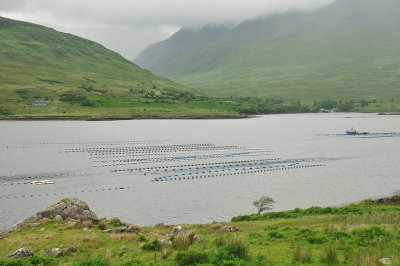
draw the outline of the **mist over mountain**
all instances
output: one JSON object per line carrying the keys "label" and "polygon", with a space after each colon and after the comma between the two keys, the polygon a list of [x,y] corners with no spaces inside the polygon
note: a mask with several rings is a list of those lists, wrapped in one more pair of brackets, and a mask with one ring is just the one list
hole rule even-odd
{"label": "mist over mountain", "polygon": [[400,70],[400,1],[392,0],[338,0],[330,5],[310,13],[293,12],[245,22],[233,27],[214,27],[210,26],[199,29],[184,28],[165,41],[151,45],[136,58],[135,62],[157,74],[162,75],[200,90],[214,95],[229,96],[255,96],[284,98],[294,100],[310,100],[329,97],[343,99],[353,98],[386,99],[399,96]]}

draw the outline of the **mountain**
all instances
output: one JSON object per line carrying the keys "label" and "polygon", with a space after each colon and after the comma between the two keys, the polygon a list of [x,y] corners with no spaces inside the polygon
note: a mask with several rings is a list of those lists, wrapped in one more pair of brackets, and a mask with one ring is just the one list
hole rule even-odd
{"label": "mountain", "polygon": [[182,29],[167,40],[151,45],[134,60],[140,66],[211,95],[226,96],[253,96],[279,98],[289,100],[310,102],[316,100],[329,98],[341,100],[356,98],[376,99],[381,100],[400,99],[400,0],[337,0],[330,5],[310,13],[289,13],[245,22],[235,27],[214,27],[208,26],[201,29]]}
{"label": "mountain", "polygon": [[[155,75],[150,72],[139,67],[116,53],[92,41],[34,24],[0,17],[0,117],[27,117],[35,118],[62,117],[85,119],[152,117],[203,117],[236,116],[236,112],[221,110],[223,105],[211,104],[204,97],[185,86]],[[207,104],[190,104],[190,101],[200,101],[203,99]]]}

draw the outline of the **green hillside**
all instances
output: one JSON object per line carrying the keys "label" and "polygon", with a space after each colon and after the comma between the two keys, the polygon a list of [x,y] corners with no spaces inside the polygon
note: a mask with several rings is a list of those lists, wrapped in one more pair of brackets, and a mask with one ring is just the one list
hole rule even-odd
{"label": "green hillside", "polygon": [[371,100],[375,99],[379,102],[400,101],[400,0],[336,0],[333,4],[308,14],[293,13],[245,22],[235,27],[208,27],[198,30],[183,29],[165,41],[150,46],[139,55],[135,62],[141,66],[154,72],[212,95],[225,96],[253,96],[285,99],[291,101],[311,102],[315,100],[327,99],[346,100],[354,98]]}
{"label": "green hillside", "polygon": [[[125,59],[118,54],[94,42],[69,34],[62,33],[39,25],[18,21],[0,17],[0,118],[26,117],[39,118],[62,117],[84,119],[152,117],[215,117],[238,116],[238,114],[218,104],[211,103],[204,97],[195,93],[187,87],[157,76]],[[46,100],[46,106],[31,106],[35,99]]]}

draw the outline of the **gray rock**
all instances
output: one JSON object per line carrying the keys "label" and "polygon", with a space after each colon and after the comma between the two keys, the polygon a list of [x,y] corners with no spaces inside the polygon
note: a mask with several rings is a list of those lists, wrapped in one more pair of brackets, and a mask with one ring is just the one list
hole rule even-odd
{"label": "gray rock", "polygon": [[389,258],[382,258],[381,260],[380,258],[380,263],[384,265],[387,265],[392,264],[392,260]]}
{"label": "gray rock", "polygon": [[3,240],[5,238],[2,236],[0,236],[0,240]]}
{"label": "gray rock", "polygon": [[61,215],[57,214],[56,217],[55,215],[53,219],[57,221],[63,221],[63,217],[62,219]]}
{"label": "gray rock", "polygon": [[114,233],[124,233],[128,230],[127,229],[124,225],[123,227],[119,227],[114,229],[113,232]]}
{"label": "gray rock", "polygon": [[34,255],[28,248],[24,247],[23,247],[11,253],[5,257],[4,258],[4,259],[11,258],[21,258],[30,257]]}
{"label": "gray rock", "polygon": [[67,249],[66,248],[66,252],[75,253],[77,250],[75,246],[72,246]]}
{"label": "gray rock", "polygon": [[85,227],[84,229],[83,227],[83,231],[87,232],[90,231],[89,228]]}
{"label": "gray rock", "polygon": [[241,232],[243,231],[235,226],[226,226],[221,229],[222,230],[232,232]]}
{"label": "gray rock", "polygon": [[136,227],[132,225],[129,225],[129,227],[127,229],[128,232],[134,233],[136,231]]}
{"label": "gray rock", "polygon": [[102,231],[105,233],[111,233],[112,231],[112,229],[107,229]]}
{"label": "gray rock", "polygon": [[4,236],[6,234],[18,231],[24,228],[29,225],[33,227],[40,224],[35,222],[39,221],[44,222],[50,219],[54,219],[60,221],[70,219],[81,221],[87,220],[89,221],[96,222],[99,220],[95,213],[90,210],[86,202],[80,200],[75,198],[65,199],[47,208],[43,211],[37,213],[28,218],[24,221],[20,223],[16,224],[6,231],[2,231],[0,235]]}
{"label": "gray rock", "polygon": [[40,215],[35,214],[30,217],[24,220],[25,223],[33,223],[37,221],[42,218]]}
{"label": "gray rock", "polygon": [[124,245],[122,246],[121,246],[120,250],[126,250],[128,248]]}
{"label": "gray rock", "polygon": [[180,227],[182,226],[176,226],[178,227],[174,227],[172,232],[168,235],[170,236],[174,236],[183,235],[187,232]]}
{"label": "gray rock", "polygon": [[40,254],[45,255],[51,257],[55,257],[53,258],[59,257],[63,255],[63,251],[59,248],[55,248],[51,249],[52,248],[47,248],[43,250],[40,253]]}
{"label": "gray rock", "polygon": [[40,228],[39,231],[41,231],[41,232],[45,231],[45,228]]}

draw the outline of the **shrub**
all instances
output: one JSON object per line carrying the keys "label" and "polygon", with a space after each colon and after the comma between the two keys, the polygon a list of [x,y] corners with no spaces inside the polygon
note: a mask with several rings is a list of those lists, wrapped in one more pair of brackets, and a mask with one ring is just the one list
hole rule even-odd
{"label": "shrub", "polygon": [[106,266],[111,265],[108,262],[100,259],[96,259],[92,258],[91,259],[87,259],[79,263],[80,266]]}
{"label": "shrub", "polygon": [[336,248],[336,244],[333,242],[331,243],[330,243],[323,248],[321,255],[321,261],[324,263],[333,264],[337,263],[338,259],[338,256]]}
{"label": "shrub", "polygon": [[217,254],[217,258],[218,257],[220,261],[225,260],[230,260],[236,257],[244,260],[248,259],[249,255],[249,248],[243,242],[241,237],[234,236],[236,237],[233,238],[221,248]]}
{"label": "shrub", "polygon": [[377,205],[376,201],[370,198],[366,198],[368,199],[364,199],[359,202],[359,205],[369,206],[373,206]]}
{"label": "shrub", "polygon": [[366,247],[374,243],[378,239],[387,238],[391,238],[392,236],[388,231],[380,227],[376,226],[373,226],[369,228],[361,228],[353,230],[352,234],[355,242],[357,245]]}
{"label": "shrub", "polygon": [[215,243],[217,248],[224,246],[226,242],[225,243],[225,239],[223,235],[222,234],[217,238],[215,239]]}
{"label": "shrub", "polygon": [[137,236],[137,239],[142,242],[147,240],[146,239],[146,238],[144,234],[143,233],[139,233]]}
{"label": "shrub", "polygon": [[194,241],[195,236],[195,232],[193,231],[191,231],[183,235],[176,236],[173,241],[173,245],[176,250],[187,250],[189,247]]}
{"label": "shrub", "polygon": [[351,234],[345,231],[341,230],[334,230],[336,231],[332,231],[328,233],[331,238],[332,236],[333,240],[340,240],[342,238],[351,238]]}
{"label": "shrub", "polygon": [[302,264],[311,262],[311,250],[307,249],[303,249],[302,247],[298,245],[295,249],[293,253],[292,263],[302,263]]}
{"label": "shrub", "polygon": [[142,262],[141,262],[138,260],[133,260],[126,262],[120,265],[123,266],[139,266],[143,265]]}
{"label": "shrub", "polygon": [[30,265],[30,264],[27,260],[21,259],[2,259],[4,260],[0,260],[0,266],[21,266]]}
{"label": "shrub", "polygon": [[284,233],[283,235],[280,231],[274,230],[269,232],[268,233],[269,237],[277,239],[282,238],[286,237],[284,235]]}
{"label": "shrub", "polygon": [[193,251],[184,251],[180,252],[177,254],[175,259],[178,264],[182,266],[192,265],[199,264],[208,263],[210,260],[209,255],[205,253],[197,251],[191,250]]}
{"label": "shrub", "polygon": [[49,257],[47,256],[36,254],[30,258],[29,261],[31,264],[36,265],[46,265],[51,263],[54,262],[54,258]]}
{"label": "shrub", "polygon": [[155,250],[159,250],[160,246],[160,242],[157,238],[156,240],[154,240],[150,242],[145,243],[142,247],[143,250],[149,250],[153,251]]}
{"label": "shrub", "polygon": [[101,221],[100,223],[99,221],[98,228],[101,230],[106,230],[107,228],[107,223],[105,221]]}

